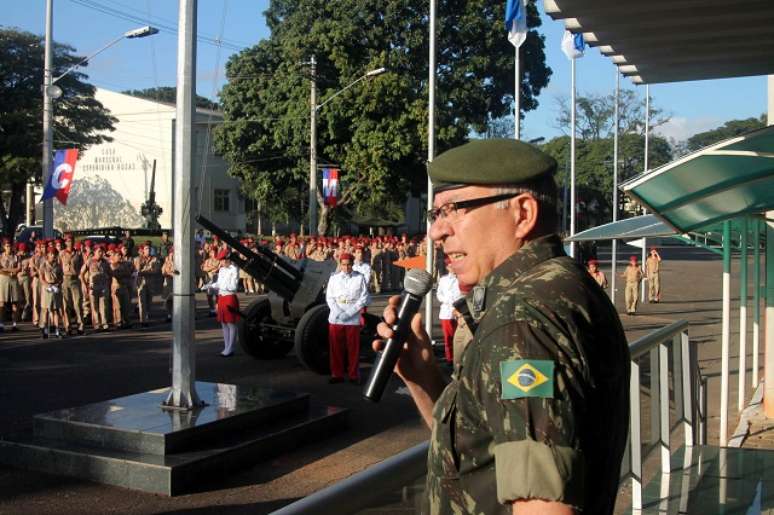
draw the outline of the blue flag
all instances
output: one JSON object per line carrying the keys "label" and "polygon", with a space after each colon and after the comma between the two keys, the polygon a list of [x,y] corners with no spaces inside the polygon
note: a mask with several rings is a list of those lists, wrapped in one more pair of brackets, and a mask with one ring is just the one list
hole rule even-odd
{"label": "blue flag", "polygon": [[585,42],[581,33],[574,34],[566,30],[564,33],[562,40],[561,47],[568,59],[575,59],[583,56],[584,54]]}
{"label": "blue flag", "polygon": [[508,33],[508,40],[518,49],[525,40],[527,35],[527,24],[524,0],[507,0],[505,11],[505,22]]}

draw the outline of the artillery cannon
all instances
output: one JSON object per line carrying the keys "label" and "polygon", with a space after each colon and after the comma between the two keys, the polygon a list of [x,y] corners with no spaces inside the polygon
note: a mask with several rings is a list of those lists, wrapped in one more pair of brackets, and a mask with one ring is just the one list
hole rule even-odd
{"label": "artillery cannon", "polygon": [[[239,342],[245,352],[257,359],[276,359],[284,356],[293,348],[300,362],[306,367],[321,374],[329,374],[328,316],[329,312],[324,293],[329,277],[336,271],[336,263],[329,261],[320,262],[307,259],[299,260],[299,267],[264,247],[257,247],[255,253],[205,217],[198,215],[196,222],[234,249],[229,258],[238,267],[269,289],[269,294],[252,302],[241,316],[238,326]],[[362,349],[371,350],[370,342],[374,337],[379,318],[366,312],[363,316],[365,322],[361,330]]]}

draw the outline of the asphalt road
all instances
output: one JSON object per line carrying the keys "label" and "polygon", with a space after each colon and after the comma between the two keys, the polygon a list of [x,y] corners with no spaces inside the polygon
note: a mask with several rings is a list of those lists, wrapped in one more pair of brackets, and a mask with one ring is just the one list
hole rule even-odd
{"label": "asphalt road", "polygon": [[[197,298],[200,316],[197,322],[197,378],[203,381],[267,385],[279,389],[308,392],[318,401],[351,409],[349,429],[320,443],[303,446],[289,453],[229,477],[215,477],[199,492],[173,498],[0,466],[0,513],[266,513],[346,477],[429,437],[409,397],[401,392],[399,381],[393,380],[383,401],[377,405],[361,400],[359,387],[348,384],[328,385],[327,378],[305,370],[292,355],[272,361],[256,361],[241,352],[227,360],[217,356],[223,345],[219,325],[207,316],[203,298]],[[38,332],[25,323],[20,332],[0,334],[0,435],[31,427],[31,415],[169,386],[170,325],[161,321],[162,315],[159,302],[156,321],[146,328],[60,339],[41,340]],[[700,344],[700,364],[710,377],[710,413],[717,415],[715,375],[719,369],[720,327],[720,260],[708,252],[680,247],[663,251],[664,296],[661,304],[645,304],[636,317],[622,316],[630,341],[655,329],[682,318],[691,320],[691,337]],[[620,312],[623,302],[623,281],[618,282],[617,304]],[[602,269],[609,273],[608,254],[601,250]],[[718,437],[715,418],[711,419],[710,442]],[[378,314],[384,299],[377,298],[371,311]],[[735,406],[730,409],[731,430],[736,419]],[[738,284],[732,283],[734,296],[738,296]],[[369,363],[362,363],[366,375]],[[629,256],[622,251],[621,262]]]}

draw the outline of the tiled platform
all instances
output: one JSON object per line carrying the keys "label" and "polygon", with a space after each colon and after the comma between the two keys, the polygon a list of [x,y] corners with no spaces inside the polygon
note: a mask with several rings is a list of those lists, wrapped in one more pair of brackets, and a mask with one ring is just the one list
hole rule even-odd
{"label": "tiled platform", "polygon": [[208,405],[190,412],[162,409],[161,405],[170,388],[161,389],[79,407],[55,411],[35,416],[33,433],[6,436],[0,439],[0,462],[9,465],[76,477],[161,494],[176,495],[189,489],[208,473],[221,473],[257,462],[302,444],[322,438],[345,425],[347,410],[334,407],[311,405],[308,394],[284,392],[258,387],[198,382],[196,386],[200,397]]}
{"label": "tiled platform", "polygon": [[739,449],[700,446],[691,448],[680,448],[672,457],[672,474],[662,475],[649,482],[643,490],[643,511],[634,513],[653,514],[738,514],[743,515],[774,514],[774,451],[767,450]]}

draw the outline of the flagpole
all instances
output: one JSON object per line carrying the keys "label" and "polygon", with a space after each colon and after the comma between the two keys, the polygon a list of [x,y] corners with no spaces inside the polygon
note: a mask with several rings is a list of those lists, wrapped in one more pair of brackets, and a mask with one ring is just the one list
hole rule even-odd
{"label": "flagpole", "polygon": [[[53,147],[53,100],[51,94],[50,87],[53,83],[53,34],[53,0],[46,0],[45,41],[44,58],[43,101],[43,127],[42,158],[41,162],[43,185],[49,184],[51,172],[51,163]],[[43,201],[42,215],[43,219],[43,238],[53,238],[53,198]]]}
{"label": "flagpole", "polygon": [[[648,157],[649,151],[649,117],[650,113],[649,106],[649,84],[646,84],[645,121],[644,157],[644,172],[647,173],[649,169]],[[646,266],[647,248],[647,240],[643,236],[641,254],[642,266]],[[641,303],[645,303],[646,293],[645,284],[641,289]],[[647,210],[643,209],[643,214],[647,214]]]}
{"label": "flagpole", "polygon": [[[612,219],[615,223],[618,218],[618,159],[620,122],[619,118],[620,86],[620,74],[617,66],[615,66],[615,95],[614,120],[613,179],[613,208]],[[615,306],[617,267],[617,240],[613,238],[612,243],[611,270],[611,301]]]}
{"label": "flagpole", "polygon": [[[436,0],[430,0],[429,41],[428,96],[428,150],[427,161],[432,163],[435,153],[435,99],[436,77]],[[425,298],[425,329],[432,341],[433,315],[433,293],[431,288]],[[434,256],[434,247],[430,234],[431,224],[427,220],[426,250],[426,269],[428,273],[433,274]],[[428,174],[427,181],[427,203],[428,209],[432,208],[434,200],[432,183]]]}
{"label": "flagpole", "polygon": [[[570,159],[570,236],[574,236],[576,231],[575,206],[576,201],[575,180],[576,120],[576,89],[575,85],[576,71],[576,59],[572,57],[571,62],[571,136]],[[571,257],[575,258],[576,254],[575,250],[576,244],[573,240],[570,246],[570,253]]]}
{"label": "flagpole", "polygon": [[172,355],[172,386],[163,406],[174,409],[190,410],[203,405],[196,391],[196,356],[195,307],[193,267],[194,243],[191,218],[192,214],[191,176],[193,152],[192,144],[193,138],[194,103],[196,71],[197,0],[179,0],[178,17],[177,84],[173,186],[174,267],[178,274],[173,280]]}
{"label": "flagpole", "polygon": [[516,45],[515,50],[515,90],[514,97],[515,139],[520,141],[520,67],[520,47]]}

